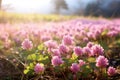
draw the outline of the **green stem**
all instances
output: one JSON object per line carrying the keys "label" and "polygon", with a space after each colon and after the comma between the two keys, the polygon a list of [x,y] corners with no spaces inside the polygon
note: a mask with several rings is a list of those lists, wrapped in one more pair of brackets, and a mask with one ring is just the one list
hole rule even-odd
{"label": "green stem", "polygon": [[16,57],[13,55],[13,57],[25,67],[25,64]]}
{"label": "green stem", "polygon": [[61,72],[65,80],[67,80],[67,79],[63,71],[61,69]]}

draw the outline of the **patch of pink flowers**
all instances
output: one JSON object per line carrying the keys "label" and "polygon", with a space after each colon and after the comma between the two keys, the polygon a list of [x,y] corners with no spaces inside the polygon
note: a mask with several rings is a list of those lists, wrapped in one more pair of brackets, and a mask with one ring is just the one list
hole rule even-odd
{"label": "patch of pink flowers", "polygon": [[[70,74],[75,73],[76,78],[78,75],[76,73],[80,71],[81,76],[78,77],[82,77],[82,74],[86,74],[91,77],[97,77],[93,75],[88,75],[89,74],[93,73],[94,74],[94,67],[98,67],[98,75],[100,73],[99,69],[102,68],[108,69],[107,72],[108,75],[111,76],[115,75],[116,71],[117,70],[113,67],[108,67],[109,63],[108,58],[110,59],[113,52],[114,54],[114,49],[110,49],[114,47],[116,51],[119,46],[120,26],[120,20],[119,18],[118,22],[112,22],[115,20],[103,20],[105,19],[97,20],[87,20],[80,19],[76,20],[66,21],[54,23],[56,22],[51,22],[48,24],[41,25],[37,23],[32,23],[12,24],[8,24],[10,23],[4,24],[0,24],[0,53],[6,53],[8,54],[12,52],[10,51],[17,53],[18,57],[21,61],[29,67],[29,64],[33,62],[34,63],[32,64],[37,63],[34,67],[34,72],[37,74],[44,72],[46,66],[48,69],[55,68],[58,66],[57,69],[61,70],[59,71],[63,70],[58,68],[64,68],[64,70],[71,70],[72,73]],[[19,57],[19,55],[21,56],[21,52],[18,48],[20,45],[23,50],[26,50],[31,54],[26,54],[26,51],[22,52],[23,53],[22,57]],[[105,50],[106,54],[105,54],[104,55],[104,50],[102,46],[100,45],[104,45],[104,47],[108,47],[109,50]],[[37,62],[41,62],[46,65],[45,66],[39,63]],[[46,76],[47,75],[47,71],[46,70],[45,75]],[[96,58],[96,64],[94,64],[95,60]],[[63,71],[63,73],[68,73],[65,71]],[[117,54],[114,55],[115,59]],[[26,61],[23,61],[25,57]],[[66,75],[68,74],[65,74],[66,78],[67,77]],[[95,73],[95,75],[97,75],[97,73]],[[103,71],[100,72],[104,72],[104,69]],[[25,53],[26,56],[24,56]],[[16,61],[13,62],[16,63]],[[117,66],[116,63],[115,66]],[[55,74],[57,74],[56,71]],[[34,47],[33,45],[34,42]],[[40,45],[43,44],[42,46]],[[106,53],[111,53],[109,54]],[[84,71],[87,70],[89,71]],[[43,76],[44,78],[44,73]],[[71,79],[71,74],[70,76]]]}

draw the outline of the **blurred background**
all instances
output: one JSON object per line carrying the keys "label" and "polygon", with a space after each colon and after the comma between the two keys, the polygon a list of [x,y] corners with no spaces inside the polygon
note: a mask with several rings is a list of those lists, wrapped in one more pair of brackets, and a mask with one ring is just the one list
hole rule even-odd
{"label": "blurred background", "polygon": [[116,18],[120,18],[120,0],[0,0],[0,23],[9,23],[26,22],[31,22],[50,21],[50,22],[55,21],[64,21],[79,18],[84,18],[86,17],[92,19],[90,18],[94,18],[99,19],[96,17],[102,18],[106,18],[111,19]]}
{"label": "blurred background", "polygon": [[120,0],[0,0],[0,5],[1,9],[8,12],[23,13],[32,13],[49,14],[54,14],[71,15],[77,15],[88,16],[88,15],[92,16],[96,16],[111,17],[120,17]]}

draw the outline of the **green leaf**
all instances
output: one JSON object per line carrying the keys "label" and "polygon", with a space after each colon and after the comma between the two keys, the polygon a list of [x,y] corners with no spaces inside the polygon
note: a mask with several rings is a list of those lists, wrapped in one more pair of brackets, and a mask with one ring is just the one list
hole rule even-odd
{"label": "green leaf", "polygon": [[72,59],[74,60],[78,58],[78,56],[73,53],[72,56],[71,60]]}
{"label": "green leaf", "polygon": [[39,46],[38,44],[38,50],[43,50],[44,48],[44,44],[40,44]]}
{"label": "green leaf", "polygon": [[34,64],[32,63],[31,62],[29,66],[31,70],[32,69],[34,68]]}
{"label": "green leaf", "polygon": [[29,65],[28,67],[27,65],[26,69],[30,69]]}
{"label": "green leaf", "polygon": [[24,72],[24,74],[27,74],[29,71],[29,69],[25,69]]}
{"label": "green leaf", "polygon": [[95,64],[96,64],[96,62],[93,62],[89,63],[89,65],[91,68],[92,69],[96,69],[97,68]]}
{"label": "green leaf", "polygon": [[82,72],[83,70],[82,75],[83,77],[87,77],[92,71],[93,70],[89,67],[91,66],[85,65],[81,67]]}
{"label": "green leaf", "polygon": [[32,55],[28,55],[27,58],[29,60],[36,60],[37,56],[36,58],[36,54],[30,54]]}
{"label": "green leaf", "polygon": [[95,62],[96,59],[94,57],[90,57],[86,59],[88,60],[87,61],[91,62]]}
{"label": "green leaf", "polygon": [[40,61],[48,59],[48,56],[40,55],[39,56],[38,62],[39,61]]}
{"label": "green leaf", "polygon": [[106,30],[105,30],[100,34],[103,36],[107,34],[108,32],[107,28]]}
{"label": "green leaf", "polygon": [[115,41],[116,43],[116,45],[120,46],[120,39],[119,39]]}

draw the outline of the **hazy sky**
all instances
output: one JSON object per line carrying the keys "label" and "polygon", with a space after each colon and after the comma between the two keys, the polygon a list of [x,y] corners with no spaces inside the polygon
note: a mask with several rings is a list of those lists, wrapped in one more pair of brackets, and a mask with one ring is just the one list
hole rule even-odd
{"label": "hazy sky", "polygon": [[[10,9],[6,10],[12,12],[20,12],[25,13],[23,12],[28,13],[37,13],[35,12],[40,13],[44,13],[42,14],[46,13],[50,13],[51,11],[52,9],[53,11],[53,6],[51,2],[51,0],[3,0],[3,3],[1,3],[5,6],[6,5],[10,5]],[[69,8],[71,9],[68,11],[74,11],[74,7],[75,9],[78,5],[77,6],[77,1],[80,1],[78,0],[66,0],[67,3]]]}
{"label": "hazy sky", "polygon": [[[10,9],[6,10],[12,12],[29,13],[44,13],[42,14],[46,13],[50,13],[53,9],[53,7],[52,0],[3,0],[2,6],[3,4],[3,6],[10,5]],[[66,0],[67,5],[68,3],[69,10],[65,11],[66,10],[62,10],[61,13],[63,12],[64,13],[74,13],[75,11],[75,9],[76,11],[78,7],[85,8],[88,3],[96,0]]]}
{"label": "hazy sky", "polygon": [[50,0],[3,0],[3,5],[5,6],[6,5],[10,5],[11,9],[7,10],[13,12],[28,12],[29,14],[29,12],[33,13],[37,12],[44,13],[49,13],[51,8],[52,8],[50,2]]}
{"label": "hazy sky", "polygon": [[[78,14],[82,14],[89,13],[90,15],[93,14],[94,11],[96,15],[96,11],[100,10],[102,10],[98,12],[102,12],[105,15],[112,15],[116,13],[117,16],[119,13],[119,6],[120,0],[69,0],[65,0],[67,4],[68,8],[67,10],[63,9],[60,9],[59,14],[66,14],[66,15],[70,14],[74,14],[74,15]],[[2,6],[3,10],[5,7],[5,10],[11,12],[26,13],[33,13],[48,14],[54,11],[54,6],[52,2],[52,0],[1,0],[3,1],[2,4],[3,8]],[[95,10],[91,12],[92,9],[91,8],[88,10],[86,10],[88,4],[92,3],[96,2],[95,3],[98,2],[99,1],[99,5],[98,6],[96,6],[100,8],[97,10]],[[110,4],[115,2],[112,1],[116,1],[116,2],[112,7]],[[9,5],[9,6],[6,10],[6,6]],[[90,13],[88,12],[86,11],[90,11]],[[92,5],[88,5],[91,6],[92,6]],[[93,5],[94,6],[96,4]]]}

